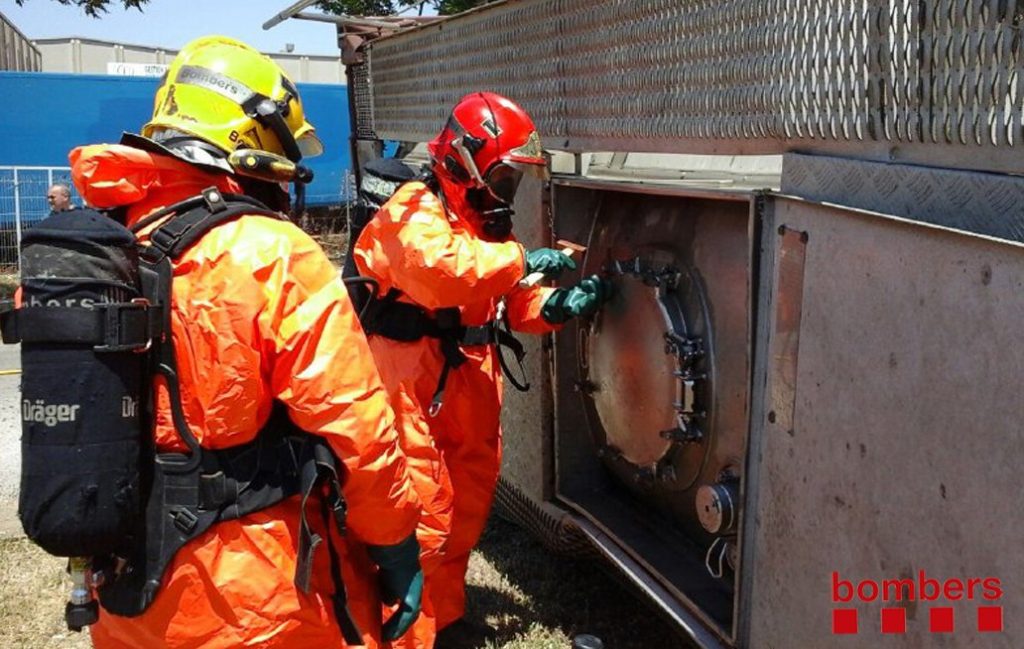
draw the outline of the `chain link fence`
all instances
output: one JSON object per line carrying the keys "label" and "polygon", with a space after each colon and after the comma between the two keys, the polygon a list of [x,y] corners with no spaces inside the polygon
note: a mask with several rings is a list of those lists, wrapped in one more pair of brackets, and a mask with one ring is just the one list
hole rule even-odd
{"label": "chain link fence", "polygon": [[298,224],[303,230],[315,238],[334,262],[340,265],[347,247],[350,209],[356,199],[355,177],[351,170],[346,170],[339,203],[336,196],[332,203],[310,206],[299,219]]}
{"label": "chain link fence", "polygon": [[81,200],[78,196],[70,179],[70,167],[22,167],[0,166],[0,274],[13,274],[19,272],[19,243],[23,232],[47,216],[51,212],[46,198],[49,187],[55,183],[66,184],[71,190],[73,203],[81,206]]}
{"label": "chain link fence", "polygon": [[[26,167],[0,166],[0,276],[19,273],[19,243],[23,232],[50,214],[50,208],[46,198],[49,187],[56,183],[66,184],[71,189],[73,205],[80,206],[84,205],[70,180],[70,167]],[[334,256],[340,255],[344,248],[349,213],[349,205],[356,197],[353,174],[348,171],[341,191],[341,202],[337,204],[337,196],[331,196],[333,204],[310,207],[300,219],[300,227],[323,243]]]}

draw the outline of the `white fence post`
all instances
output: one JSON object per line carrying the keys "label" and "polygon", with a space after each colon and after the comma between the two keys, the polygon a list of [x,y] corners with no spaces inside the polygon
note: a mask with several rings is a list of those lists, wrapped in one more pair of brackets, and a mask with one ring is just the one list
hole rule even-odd
{"label": "white fence post", "polygon": [[19,275],[21,271],[21,255],[20,251],[21,231],[21,207],[20,202],[19,171],[16,167],[13,171],[14,194],[15,214],[16,245],[17,253],[17,266]]}

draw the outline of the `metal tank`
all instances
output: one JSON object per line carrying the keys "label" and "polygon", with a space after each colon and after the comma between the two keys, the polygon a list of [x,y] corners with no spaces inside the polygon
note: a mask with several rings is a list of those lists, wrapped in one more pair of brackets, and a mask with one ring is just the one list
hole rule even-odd
{"label": "metal tank", "polygon": [[[493,3],[467,14],[351,46],[355,27],[344,20],[338,31],[349,48],[358,139],[423,142],[435,133],[460,95],[484,88],[518,99],[535,118],[552,157],[553,181],[525,185],[517,199],[517,232],[528,247],[568,239],[588,246],[577,276],[601,272],[615,284],[618,294],[599,316],[527,343],[531,392],[506,394],[504,466],[498,497],[500,508],[559,551],[598,553],[675,623],[680,634],[699,647],[814,649],[821,647],[1018,647],[1024,638],[1010,623],[993,630],[994,608],[1011,621],[1024,603],[1015,585],[1024,575],[1024,561],[1010,551],[1024,534],[1013,497],[1019,490],[1023,408],[1017,387],[1024,360],[1018,328],[1024,314],[1024,194],[1021,11],[1015,3],[926,0],[915,2],[740,0],[709,2],[527,0]],[[943,582],[997,579],[1000,597],[926,596],[928,574]],[[908,581],[925,589],[895,598],[876,591]],[[934,626],[944,616],[957,620],[955,634]]]}
{"label": "metal tank", "polygon": [[[592,320],[569,323],[554,340],[556,489],[560,498],[624,546],[646,545],[642,558],[679,591],[701,601],[701,611],[717,625],[730,625],[733,593],[728,562],[714,555],[716,579],[706,567],[706,550],[718,539],[702,525],[697,506],[699,490],[717,484],[736,493],[723,515],[734,519],[738,511],[737,481],[742,474],[749,410],[752,243],[749,195],[718,194],[686,188],[624,187],[614,182],[564,178],[553,182],[554,229],[560,236],[588,243],[580,273],[606,275],[617,293],[605,310]],[[735,559],[735,523],[711,529],[724,532],[718,552]]]}

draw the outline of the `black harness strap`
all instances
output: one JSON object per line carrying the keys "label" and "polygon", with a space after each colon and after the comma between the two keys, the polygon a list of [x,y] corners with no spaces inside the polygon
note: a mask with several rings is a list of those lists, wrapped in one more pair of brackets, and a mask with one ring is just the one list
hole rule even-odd
{"label": "black harness strap", "polygon": [[319,495],[321,515],[324,523],[334,589],[332,600],[335,617],[346,643],[350,645],[363,645],[361,634],[348,607],[346,587],[342,578],[340,557],[330,535],[331,524],[344,536],[347,508],[341,493],[341,486],[333,455],[326,446],[314,447],[312,461],[303,463],[303,490],[299,548],[295,579],[296,586],[309,593],[313,554],[323,538],[311,532],[307,517],[307,502],[312,495]]}
{"label": "black harness strap", "polygon": [[[213,228],[244,215],[258,215],[283,220],[284,216],[251,199],[227,202],[224,195],[214,188],[204,190],[200,203],[194,198],[181,205],[193,205],[188,211],[180,212],[149,234],[150,247],[144,249],[143,257],[152,263],[158,263],[161,255],[175,260]],[[163,217],[158,213],[149,217],[132,227],[133,231],[138,232],[147,225],[154,222],[153,216]],[[237,195],[226,195],[234,200]]]}
{"label": "black harness strap", "polygon": [[147,349],[154,334],[158,332],[157,319],[153,317],[146,300],[129,302],[100,304],[90,307],[46,306],[36,306],[11,312],[12,316],[1,321],[4,342],[93,344],[96,352],[111,351],[141,351]]}
{"label": "black harness strap", "polygon": [[506,329],[502,329],[495,320],[479,326],[462,326],[460,312],[457,307],[438,309],[432,317],[425,309],[413,304],[396,301],[401,292],[393,288],[384,297],[373,301],[367,309],[367,316],[363,323],[364,328],[368,335],[380,335],[396,341],[411,342],[427,337],[438,339],[444,363],[428,412],[431,416],[436,416],[442,407],[445,388],[450,371],[458,368],[468,359],[461,348],[475,346],[498,345],[497,354],[502,371],[516,389],[525,391],[530,386],[525,381],[521,383],[511,376],[500,349],[507,347],[512,350],[521,368],[525,352],[521,343]]}
{"label": "black harness strap", "polygon": [[[530,384],[526,376],[526,371],[524,366],[525,350],[522,344],[512,333],[506,319],[495,323],[494,330],[497,345],[496,354],[502,372],[505,377],[515,389],[521,392],[529,391]],[[519,367],[521,381],[516,378],[509,367],[503,352],[504,348],[511,349]]]}

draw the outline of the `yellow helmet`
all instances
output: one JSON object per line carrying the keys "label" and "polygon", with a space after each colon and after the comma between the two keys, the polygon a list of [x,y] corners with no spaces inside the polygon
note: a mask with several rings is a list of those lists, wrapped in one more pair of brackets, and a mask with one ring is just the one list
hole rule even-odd
{"label": "yellow helmet", "polygon": [[152,119],[142,128],[142,136],[163,143],[178,137],[196,137],[228,154],[238,149],[255,149],[282,155],[296,162],[304,156],[314,156],[322,153],[322,144],[316,136],[312,125],[306,121],[297,89],[277,64],[269,58],[242,42],[223,36],[205,36],[188,43],[173,60],[156,94]]}

